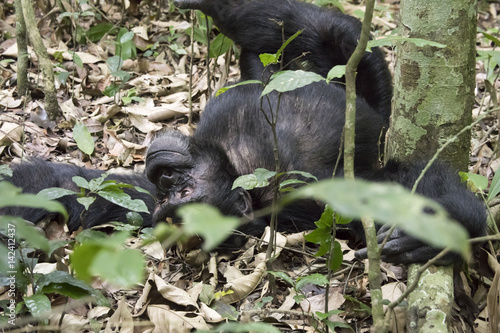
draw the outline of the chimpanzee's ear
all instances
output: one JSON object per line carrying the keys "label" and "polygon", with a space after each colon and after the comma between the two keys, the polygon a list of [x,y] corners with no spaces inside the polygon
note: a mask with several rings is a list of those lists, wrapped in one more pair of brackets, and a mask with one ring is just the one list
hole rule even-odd
{"label": "chimpanzee's ear", "polygon": [[238,193],[239,197],[237,202],[235,203],[236,207],[235,207],[241,215],[251,221],[254,217],[253,214],[252,199],[249,193],[249,192],[242,188],[237,188]]}

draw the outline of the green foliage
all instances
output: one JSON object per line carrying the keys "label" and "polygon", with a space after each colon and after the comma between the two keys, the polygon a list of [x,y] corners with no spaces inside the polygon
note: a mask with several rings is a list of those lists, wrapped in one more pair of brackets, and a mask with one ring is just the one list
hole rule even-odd
{"label": "green foliage", "polygon": [[221,33],[219,33],[215,39],[211,42],[209,53],[209,57],[212,58],[216,58],[226,53],[230,48],[234,46],[234,42]]}
{"label": "green foliage", "polygon": [[367,51],[371,51],[371,48],[375,47],[386,46],[391,46],[397,43],[409,42],[414,44],[418,47],[431,46],[431,47],[444,48],[447,46],[446,45],[439,43],[423,39],[406,37],[396,36],[398,35],[393,35],[377,39],[368,41],[367,47]]}
{"label": "green foliage", "polygon": [[[463,227],[449,218],[446,212],[437,202],[419,195],[415,195],[398,184],[372,183],[361,180],[332,179],[318,182],[301,188],[291,193],[284,199],[284,203],[288,203],[293,200],[308,198],[314,198],[329,204],[337,212],[347,217],[359,219],[365,217],[371,218],[379,223],[395,225],[414,237],[437,248],[449,247],[453,251],[457,252],[466,257],[470,250],[467,233]],[[430,207],[435,213],[429,214],[424,212]]]}
{"label": "green foliage", "polygon": [[144,278],[145,266],[144,258],[140,251],[132,249],[124,249],[123,244],[130,234],[126,232],[117,232],[108,237],[104,241],[101,239],[88,239],[83,243],[76,247],[70,257],[71,263],[77,277],[85,281],[91,281],[92,277],[98,276],[114,285],[126,288],[138,283],[142,282]]}
{"label": "green foliage", "polygon": [[213,249],[228,237],[231,233],[239,224],[239,219],[222,215],[216,208],[200,203],[194,203],[180,207],[177,212],[183,221],[184,231],[189,235],[198,235],[202,237],[204,241],[202,246],[204,250],[209,251]]}
{"label": "green foliage", "polygon": [[90,41],[95,43],[100,41],[105,35],[116,35],[118,32],[118,28],[115,27],[112,23],[108,22],[103,22],[91,27],[88,30],[86,34],[87,37]]}
{"label": "green foliage", "polygon": [[125,105],[129,104],[133,101],[138,102],[140,102],[144,100],[140,97],[137,97],[136,94],[136,90],[137,89],[133,88],[127,91],[127,95],[122,97],[122,100],[124,104]]}
{"label": "green foliage", "polygon": [[299,30],[285,41],[280,48],[275,54],[264,53],[259,55],[259,57],[261,61],[264,66],[265,67],[271,64],[275,64],[279,63],[280,59],[281,56],[284,50],[297,36],[301,34],[303,30]]}
{"label": "green foliage", "polygon": [[[323,213],[319,220],[314,223],[318,227],[313,231],[305,236],[305,239],[309,242],[319,244],[319,248],[315,255],[316,256],[322,256],[326,254],[329,254],[330,269],[334,271],[338,270],[342,264],[343,256],[341,249],[340,243],[332,237],[332,231],[334,220],[336,224],[346,224],[351,222],[351,219],[342,218],[339,214],[335,214],[330,205],[326,205]],[[330,253],[332,249],[332,240],[333,242],[333,253]]]}
{"label": "green foliage", "polygon": [[292,70],[281,71],[272,75],[271,80],[265,87],[261,94],[261,98],[266,95],[275,90],[281,93],[291,91],[306,86],[315,82],[318,82],[326,80],[322,76],[313,72],[309,72],[301,70],[291,71]]}
{"label": "green foliage", "polygon": [[257,80],[246,80],[248,81],[243,81],[233,85],[223,87],[219,89],[216,93],[216,97],[230,89],[231,89],[235,87],[250,84],[263,84],[261,81]]}
{"label": "green foliage", "polygon": [[336,65],[338,66],[334,66],[329,72],[326,79],[327,83],[328,83],[336,78],[341,78],[345,75],[346,67],[345,65]]}
{"label": "green foliage", "polygon": [[14,174],[8,165],[0,165],[0,181],[4,180],[4,176],[6,176],[10,177]]}
{"label": "green foliage", "polygon": [[77,122],[73,129],[73,137],[76,142],[79,149],[83,152],[88,155],[92,154],[94,150],[94,141],[92,137],[88,128],[81,122]]}
{"label": "green foliage", "polygon": [[48,211],[60,213],[67,220],[68,215],[64,207],[60,203],[48,200],[40,197],[33,194],[26,194],[22,193],[22,189],[15,186],[8,182],[2,181],[0,184],[0,208],[9,207],[9,206],[22,207],[41,208]]}
{"label": "green foliage", "polygon": [[280,330],[272,325],[261,322],[246,323],[234,322],[229,322],[221,325],[216,328],[215,332],[221,332],[244,333],[251,332],[272,333],[280,333]]}
{"label": "green foliage", "polygon": [[262,168],[257,168],[253,174],[242,175],[235,180],[232,187],[232,190],[238,187],[240,187],[246,190],[250,190],[256,188],[265,187],[269,185],[269,179],[277,174],[275,171],[270,171],[266,169]]}
{"label": "green foliage", "polygon": [[134,32],[129,30],[125,28],[120,28],[120,29],[117,35],[116,46],[116,50],[115,55],[119,55],[122,60],[132,59],[137,57],[137,50],[133,41]]}

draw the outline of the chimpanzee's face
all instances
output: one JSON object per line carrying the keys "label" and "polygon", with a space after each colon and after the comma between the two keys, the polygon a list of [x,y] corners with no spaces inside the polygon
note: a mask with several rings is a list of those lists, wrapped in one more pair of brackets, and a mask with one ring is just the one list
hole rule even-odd
{"label": "chimpanzee's face", "polygon": [[231,190],[235,175],[232,167],[223,153],[213,146],[198,147],[190,138],[177,132],[167,132],[155,139],[148,150],[146,161],[146,173],[150,181],[157,186],[157,202],[153,217],[156,222],[164,221],[167,216],[177,220],[176,209],[185,204],[196,202],[204,202],[219,208],[224,214],[239,216],[251,214],[251,199],[247,192],[241,188]]}

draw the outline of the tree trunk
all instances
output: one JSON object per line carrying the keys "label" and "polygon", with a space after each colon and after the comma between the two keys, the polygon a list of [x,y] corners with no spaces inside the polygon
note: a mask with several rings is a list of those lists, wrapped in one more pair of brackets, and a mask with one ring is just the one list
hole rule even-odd
{"label": "tree trunk", "polygon": [[[420,38],[448,45],[442,49],[429,46],[419,47],[408,41],[397,46],[395,73],[395,88],[391,126],[389,132],[386,158],[394,158],[398,160],[411,162],[429,159],[444,141],[471,123],[471,112],[474,101],[475,71],[475,42],[477,18],[476,1],[462,0],[402,0],[401,5],[401,15],[400,32],[403,37]],[[448,267],[431,267],[423,275],[418,287],[409,297],[407,331],[412,332],[442,332],[450,329],[451,309],[453,302],[453,285],[452,270]],[[446,148],[440,158],[456,169],[467,170],[470,146],[470,135],[468,132]],[[418,266],[411,265],[409,275],[409,284]],[[439,294],[439,301],[434,297]]]}

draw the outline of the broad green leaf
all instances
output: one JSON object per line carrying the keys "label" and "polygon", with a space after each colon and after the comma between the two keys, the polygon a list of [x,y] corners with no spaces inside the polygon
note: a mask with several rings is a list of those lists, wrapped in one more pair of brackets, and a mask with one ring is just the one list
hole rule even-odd
{"label": "broad green leaf", "polygon": [[115,29],[113,23],[104,22],[90,27],[87,32],[87,37],[93,42],[97,42],[101,40],[106,34],[116,34],[118,30],[116,27]]}
{"label": "broad green leaf", "polygon": [[[8,216],[0,216],[0,231],[5,235],[9,235],[9,240],[11,234],[15,239],[19,241],[24,240],[28,243],[30,247],[41,250],[48,254],[49,250],[49,243],[46,237],[41,234],[34,226],[28,223],[23,219],[18,217]],[[11,245],[13,244],[7,242],[7,239],[4,244]]]}
{"label": "broad green leaf", "polygon": [[315,82],[318,82],[326,80],[322,76],[313,72],[309,72],[301,70],[297,70],[295,71],[282,71],[272,75],[271,80],[266,86],[261,94],[261,98],[266,95],[275,90],[279,92],[283,92],[292,91],[299,88],[306,86]]}
{"label": "broad green leaf", "polygon": [[69,195],[76,195],[80,193],[68,189],[55,187],[51,187],[51,188],[44,189],[37,193],[37,196],[39,196],[49,200],[54,200]]}
{"label": "broad green leaf", "polygon": [[280,333],[279,329],[269,324],[261,322],[246,323],[236,322],[227,322],[215,328],[215,332],[220,332],[243,333],[252,332],[273,333]]}
{"label": "broad green leaf", "polygon": [[333,253],[330,253],[331,260],[330,263],[330,268],[332,271],[336,271],[341,267],[343,259],[343,253],[341,249],[341,246],[339,242],[335,240],[333,244]]}
{"label": "broad green leaf", "polygon": [[[322,181],[302,187],[287,195],[285,201],[293,199],[315,198],[331,205],[334,210],[344,216],[359,219],[363,217],[369,217],[380,223],[395,225],[414,237],[437,248],[450,247],[451,250],[466,256],[470,248],[467,232],[462,225],[450,219],[446,211],[436,202],[419,195],[413,195],[399,184],[381,183],[372,183],[361,180],[334,179]],[[433,210],[435,214],[426,214],[428,208]]]}
{"label": "broad green leaf", "polygon": [[209,57],[211,58],[215,58],[224,54],[234,45],[234,42],[230,39],[225,36],[221,33],[219,33],[216,38],[212,41],[211,41],[209,53]]}
{"label": "broad green leaf", "polygon": [[478,32],[482,33],[484,37],[493,42],[498,47],[500,47],[500,40],[494,36],[484,31],[482,31],[479,29],[478,28]]}
{"label": "broad green leaf", "polygon": [[282,279],[286,282],[291,286],[293,287],[295,284],[292,278],[284,272],[267,271],[269,272],[267,273],[274,275],[274,276]]}
{"label": "broad green leaf", "polygon": [[120,69],[123,64],[123,60],[118,56],[112,56],[106,60],[106,62],[108,65],[111,72],[116,72]]}
{"label": "broad green leaf", "polygon": [[466,182],[470,181],[475,189],[482,191],[484,191],[488,186],[488,179],[485,177],[481,175],[469,172],[465,173],[466,172],[459,172],[459,176],[461,177],[462,182]]}
{"label": "broad green leaf", "polygon": [[95,257],[98,252],[103,250],[103,246],[102,243],[106,243],[101,240],[101,243],[93,242],[87,242],[80,245],[75,248],[73,252],[70,256],[72,267],[78,278],[84,281],[90,282],[93,276],[90,270],[90,267],[95,258]]}
{"label": "broad green leaf", "polygon": [[230,89],[234,88],[235,87],[250,84],[261,84],[262,86],[262,82],[258,80],[246,80],[248,81],[243,81],[233,85],[223,87],[218,90],[216,94],[216,97]]}
{"label": "broad green leaf", "polygon": [[500,170],[498,170],[496,171],[491,183],[488,195],[488,201],[492,200],[495,197],[500,193]]}
{"label": "broad green leaf", "polygon": [[280,183],[280,189],[281,189],[288,186],[293,185],[298,185],[307,184],[307,182],[301,180],[295,179],[287,179]]}
{"label": "broad green leaf", "polygon": [[264,67],[268,66],[269,64],[273,64],[278,62],[278,58],[276,54],[264,53],[263,53],[259,55],[260,60]]}
{"label": "broad green leaf", "polygon": [[125,193],[120,189],[113,189],[107,188],[97,192],[98,195],[111,202],[117,205],[128,209],[136,212],[140,212],[149,213],[149,211],[143,200],[137,199],[132,199],[129,195]]}
{"label": "broad green leaf", "polygon": [[250,190],[256,188],[265,187],[269,185],[269,181],[268,179],[276,175],[276,172],[261,168],[256,169],[254,174],[244,175],[239,177],[234,181],[232,189],[239,187],[241,187],[246,190]]}
{"label": "broad green leaf", "polygon": [[34,318],[41,318],[45,319],[50,315],[51,311],[51,305],[50,301],[46,295],[40,294],[36,294],[28,297],[23,297],[24,302],[29,311]]}
{"label": "broad green leaf", "polygon": [[340,78],[344,76],[345,75],[346,67],[345,65],[337,65],[332,68],[327,75],[327,83],[336,78]]}
{"label": "broad green leaf", "polygon": [[90,190],[90,186],[88,181],[84,178],[79,176],[74,176],[73,175],[72,180],[78,187],[85,189]]}
{"label": "broad green leaf", "polygon": [[332,315],[337,315],[341,314],[345,312],[344,310],[331,310],[327,313],[325,313],[317,311],[316,310],[315,315],[321,320],[322,320],[326,319]]}
{"label": "broad green leaf", "polygon": [[86,208],[84,209],[88,211],[91,205],[96,199],[97,198],[93,196],[89,196],[87,197],[80,197],[76,198],[77,202],[78,202]]}
{"label": "broad green leaf", "polygon": [[82,281],[77,279],[69,273],[61,271],[56,271],[41,276],[37,282],[37,293],[57,293],[76,299],[84,297],[91,296],[96,294],[96,290]]}
{"label": "broad green leaf", "polygon": [[305,286],[309,284],[315,285],[322,286],[326,285],[328,282],[328,280],[325,275],[317,273],[316,274],[312,274],[307,276],[298,278],[297,280],[295,289],[299,291]]}
{"label": "broad green leaf", "polygon": [[76,239],[79,243],[86,243],[84,242],[103,240],[107,238],[107,236],[104,232],[96,230],[89,229],[85,229],[81,232],[77,234]]}
{"label": "broad green leaf", "polygon": [[83,68],[83,62],[79,55],[76,52],[72,51],[68,51],[72,56],[74,62],[78,68]]}
{"label": "broad green leaf", "polygon": [[203,245],[203,249],[207,251],[211,250],[224,241],[239,224],[239,220],[236,218],[222,215],[216,208],[204,204],[196,203],[186,205],[178,208],[177,213],[182,217],[184,230],[189,234],[196,234],[200,236],[204,239]]}
{"label": "broad green leaf", "polygon": [[310,173],[302,171],[301,171],[291,170],[293,171],[289,171],[281,173],[278,175],[280,176],[284,174],[288,174],[289,175],[293,174],[297,174],[302,176],[306,178],[310,178],[316,181],[318,181],[318,180],[315,176]]}
{"label": "broad green leaf", "polygon": [[136,284],[143,282],[145,271],[145,263],[144,258],[140,251],[135,249],[122,249],[117,251],[108,251],[104,250],[99,252],[92,263],[89,270],[92,275],[98,276],[103,279],[114,285],[124,287],[130,287]]}
{"label": "broad green leaf", "polygon": [[92,154],[94,150],[94,141],[90,133],[90,132],[86,126],[80,122],[77,122],[74,127],[73,130],[73,137],[76,142],[79,149],[83,152],[88,155]]}
{"label": "broad green leaf", "polygon": [[119,36],[119,43],[124,44],[132,40],[134,36],[134,32],[132,31],[125,31],[127,32],[119,31],[123,33],[120,35]]}
{"label": "broad green leaf", "polygon": [[406,37],[396,36],[398,35],[389,36],[375,40],[369,40],[367,46],[367,50],[372,50],[370,49],[374,47],[385,46],[390,46],[396,43],[401,42],[409,42],[414,44],[418,47],[430,46],[440,48],[445,48],[447,45],[443,44],[423,39]]}
{"label": "broad green leaf", "polygon": [[7,165],[0,165],[0,180],[1,180],[5,179],[1,176],[6,176],[11,177],[13,174],[13,172],[11,168]]}
{"label": "broad green leaf", "polygon": [[16,187],[10,183],[5,181],[0,183],[0,208],[12,206],[17,207],[23,207],[40,208],[44,209],[48,211],[60,213],[65,219],[69,216],[68,215],[63,205],[56,201],[47,200],[38,196],[34,194],[24,194],[20,188]]}

